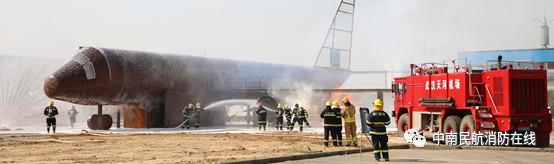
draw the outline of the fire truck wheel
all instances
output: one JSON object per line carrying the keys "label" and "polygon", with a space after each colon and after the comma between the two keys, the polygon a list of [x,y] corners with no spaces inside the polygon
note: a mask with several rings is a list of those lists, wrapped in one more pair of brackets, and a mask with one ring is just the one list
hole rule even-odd
{"label": "fire truck wheel", "polygon": [[403,114],[399,117],[399,118],[397,126],[398,132],[399,137],[403,137],[404,132],[409,129],[409,117],[407,113]]}
{"label": "fire truck wheel", "polygon": [[461,122],[460,127],[460,132],[469,132],[470,136],[471,136],[472,133],[475,132],[475,123],[474,119],[472,115],[467,115],[465,116],[464,116]]}
{"label": "fire truck wheel", "polygon": [[461,118],[457,116],[453,115],[449,116],[448,116],[444,122],[443,129],[443,133],[458,133],[460,128],[461,120]]}

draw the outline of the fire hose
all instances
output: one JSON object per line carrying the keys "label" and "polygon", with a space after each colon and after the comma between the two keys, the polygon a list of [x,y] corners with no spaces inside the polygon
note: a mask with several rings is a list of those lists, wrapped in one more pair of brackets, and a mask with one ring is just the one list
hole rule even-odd
{"label": "fire hose", "polygon": [[184,121],[179,125],[173,128],[180,128],[182,126],[194,116],[198,113],[193,113],[189,118]]}

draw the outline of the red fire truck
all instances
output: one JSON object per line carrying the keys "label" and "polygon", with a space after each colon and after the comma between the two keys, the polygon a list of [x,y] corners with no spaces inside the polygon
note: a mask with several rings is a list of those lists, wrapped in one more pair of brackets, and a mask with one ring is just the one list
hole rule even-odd
{"label": "red fire truck", "polygon": [[435,132],[448,133],[467,132],[471,133],[500,132],[517,132],[533,131],[536,135],[536,145],[542,147],[549,147],[549,139],[552,128],[552,117],[547,106],[547,74],[542,65],[522,67],[522,62],[505,62],[500,55],[497,61],[486,63],[482,69],[475,69],[467,59],[460,59],[415,65],[411,64],[410,76],[394,78],[392,86],[395,98],[393,116],[396,120],[399,135],[403,136],[405,131],[412,128],[420,130],[426,138],[430,138]]}

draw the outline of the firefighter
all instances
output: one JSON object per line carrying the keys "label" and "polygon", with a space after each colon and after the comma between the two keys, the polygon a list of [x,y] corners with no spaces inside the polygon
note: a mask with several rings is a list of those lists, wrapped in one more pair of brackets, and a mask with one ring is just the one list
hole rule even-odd
{"label": "firefighter", "polygon": [[52,127],[53,133],[55,133],[56,127],[56,120],[55,115],[59,114],[57,109],[54,105],[54,102],[52,101],[50,101],[48,106],[44,109],[44,115],[46,116],[47,128],[47,132],[50,133],[50,127]]}
{"label": "firefighter", "polygon": [[292,113],[291,113],[293,117],[292,122],[291,128],[290,131],[292,131],[296,123],[298,122],[299,124],[300,129],[302,129],[302,124],[298,121],[300,121],[298,114],[299,114],[300,108],[298,103],[295,103],[295,107],[292,109]]}
{"label": "firefighter", "polygon": [[308,121],[307,120],[309,116],[308,111],[303,107],[301,107],[301,109],[304,113],[305,115],[306,116],[301,118],[302,122],[306,124],[310,129],[312,127],[310,126]]}
{"label": "firefighter", "polygon": [[385,161],[389,161],[388,148],[387,141],[388,143],[388,137],[386,133],[386,128],[385,126],[390,124],[390,119],[387,113],[383,111],[383,104],[380,99],[376,99],[373,104],[374,106],[374,111],[370,112],[368,118],[366,122],[370,128],[369,134],[371,135],[374,149],[374,153],[375,161],[379,161],[382,155]]}
{"label": "firefighter", "polygon": [[354,105],[350,103],[349,99],[345,96],[342,101],[344,105],[341,109],[341,114],[344,120],[344,126],[346,138],[346,146],[350,146],[352,142],[353,146],[357,146],[356,137],[356,130],[355,111],[355,107]]}
{"label": "firefighter", "polygon": [[[296,110],[294,112],[295,119],[296,121],[294,122],[293,123],[293,128],[295,123],[296,122],[300,125],[299,126],[300,131],[303,131],[303,123],[305,122],[307,123],[306,117],[308,117],[308,113],[307,112],[303,107],[298,107],[300,108],[295,108]],[[308,123],[307,125],[309,126]]]}
{"label": "firefighter", "polygon": [[189,121],[190,119],[190,115],[193,109],[193,104],[191,103],[183,109],[184,123],[182,126],[182,129],[185,129],[186,126],[186,129],[190,129],[190,125]]}
{"label": "firefighter", "polygon": [[334,146],[338,146],[337,139],[336,131],[335,129],[335,125],[337,118],[336,116],[341,114],[331,108],[331,102],[329,101],[324,105],[326,106],[320,115],[320,117],[324,119],[324,146],[327,147],[328,147],[329,143],[329,133],[331,133],[331,135],[333,143]]}
{"label": "firefighter", "polygon": [[200,105],[201,105],[200,103],[196,103],[196,105],[193,109],[193,113],[195,114],[195,129],[200,129],[199,124],[200,126],[200,111],[203,110]]}
{"label": "firefighter", "polygon": [[263,104],[259,104],[258,109],[256,112],[258,115],[258,121],[259,127],[259,131],[261,131],[262,126],[263,128],[263,130],[266,131],[267,115],[267,110],[261,105]]}
{"label": "firefighter", "polygon": [[292,121],[291,123],[292,116],[292,112],[291,108],[288,107],[288,104],[285,104],[285,107],[284,112],[287,122],[287,129],[288,131],[292,131]]}
{"label": "firefighter", "polygon": [[280,103],[279,103],[277,107],[276,116],[276,129],[279,130],[283,130],[282,125],[283,127],[283,115],[285,111],[284,108],[283,109]]}
{"label": "firefighter", "polygon": [[338,141],[339,146],[342,146],[342,116],[340,114],[341,109],[340,109],[338,101],[333,101],[331,108],[338,113],[339,113],[336,117],[335,129]]}
{"label": "firefighter", "polygon": [[76,121],[76,116],[79,112],[75,109],[74,105],[71,105],[71,106],[68,111],[68,115],[70,118],[70,127],[73,128],[73,126]]}

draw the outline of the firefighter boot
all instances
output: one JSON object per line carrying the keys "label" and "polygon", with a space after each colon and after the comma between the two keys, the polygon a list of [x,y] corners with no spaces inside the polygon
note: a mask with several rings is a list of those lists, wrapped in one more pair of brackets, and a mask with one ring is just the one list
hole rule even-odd
{"label": "firefighter boot", "polygon": [[51,128],[47,127],[47,133],[50,133],[50,129]]}
{"label": "firefighter boot", "polygon": [[385,161],[390,161],[390,159],[389,158],[385,158]]}
{"label": "firefighter boot", "polygon": [[299,127],[300,131],[303,131],[303,126],[301,126]]}
{"label": "firefighter boot", "polygon": [[263,128],[264,130],[262,131],[266,131],[266,126],[263,126]]}
{"label": "firefighter boot", "polygon": [[56,127],[53,127],[53,133],[56,133]]}

